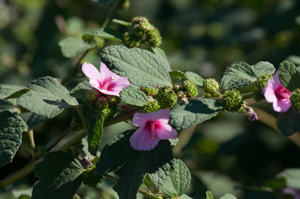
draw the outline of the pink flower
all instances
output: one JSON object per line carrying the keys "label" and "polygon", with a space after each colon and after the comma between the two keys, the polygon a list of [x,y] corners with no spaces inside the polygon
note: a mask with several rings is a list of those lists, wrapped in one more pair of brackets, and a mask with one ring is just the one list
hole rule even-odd
{"label": "pink flower", "polygon": [[142,151],[142,150],[147,151],[151,150],[156,147],[160,140],[175,139],[177,138],[177,131],[168,124],[171,111],[167,109],[162,109],[158,111],[153,113],[135,113],[133,120],[133,125],[141,127],[133,133],[132,137],[131,135],[130,141],[131,145],[134,149]]}
{"label": "pink flower", "polygon": [[290,97],[292,93],[288,90],[280,83],[279,76],[279,70],[276,70],[278,71],[274,74],[273,78],[269,79],[267,86],[264,89],[264,96],[267,102],[272,103],[273,103],[273,107],[274,111],[279,112],[286,112],[291,106]]}
{"label": "pink flower", "polygon": [[122,77],[116,74],[109,70],[105,64],[101,62],[100,67],[101,74],[98,70],[97,70],[95,66],[86,62],[82,65],[82,70],[85,75],[89,78],[89,81],[90,85],[98,90],[102,93],[108,95],[120,96],[119,94],[121,90],[125,89],[130,83],[126,77]]}

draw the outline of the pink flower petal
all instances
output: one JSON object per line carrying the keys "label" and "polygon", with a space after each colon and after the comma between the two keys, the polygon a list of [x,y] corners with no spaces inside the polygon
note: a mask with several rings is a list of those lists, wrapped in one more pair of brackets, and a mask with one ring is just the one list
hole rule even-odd
{"label": "pink flower petal", "polygon": [[171,112],[171,110],[166,109],[162,109],[156,112],[152,113],[155,120],[160,121],[158,122],[163,122],[167,124],[169,121],[169,116]]}
{"label": "pink flower petal", "polygon": [[150,121],[154,121],[155,119],[153,115],[153,113],[135,113],[133,119],[132,124],[136,125],[134,126],[144,127],[147,122]]}
{"label": "pink flower petal", "polygon": [[159,129],[157,129],[156,133],[158,137],[162,140],[171,139],[176,139],[177,137],[177,131],[171,127],[171,126],[167,124],[168,125],[163,125],[163,128]]}
{"label": "pink flower petal", "polygon": [[103,84],[104,86],[104,83],[108,81],[111,76],[114,76],[115,78],[116,74],[109,70],[106,65],[102,62],[100,64],[100,77]]}
{"label": "pink flower petal", "polygon": [[286,99],[284,100],[275,100],[273,103],[273,107],[274,111],[279,112],[284,112],[288,111],[291,106],[290,100]]}
{"label": "pink flower petal", "polygon": [[98,82],[99,82],[100,78],[100,74],[98,70],[93,65],[86,62],[85,62],[82,67],[82,71],[89,79],[94,80]]}
{"label": "pink flower petal", "polygon": [[280,81],[279,76],[280,71],[278,70],[277,70],[273,77],[273,86],[274,90],[278,88],[278,87],[282,85]]}
{"label": "pink flower petal", "polygon": [[273,87],[273,81],[271,78],[268,82],[267,86],[264,89],[264,96],[267,102],[271,103],[275,101],[276,100],[275,91]]}
{"label": "pink flower petal", "polygon": [[[143,133],[140,140],[139,145],[140,150],[148,151],[154,149],[157,145],[160,140],[157,136],[153,140],[151,137],[151,132],[144,129],[143,132]],[[140,129],[142,129],[141,127]]]}
{"label": "pink flower petal", "polygon": [[141,150],[139,146],[140,141],[143,134],[143,128],[140,128],[136,130],[130,138],[130,143],[133,148],[137,150]]}

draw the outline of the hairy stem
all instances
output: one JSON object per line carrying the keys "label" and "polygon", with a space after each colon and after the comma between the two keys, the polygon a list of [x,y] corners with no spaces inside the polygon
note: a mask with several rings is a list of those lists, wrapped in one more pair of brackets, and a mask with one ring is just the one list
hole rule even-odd
{"label": "hairy stem", "polygon": [[31,130],[27,131],[27,133],[29,138],[31,149],[32,150],[36,149],[35,148],[35,146],[34,135],[33,130]]}
{"label": "hairy stem", "polygon": [[110,21],[112,15],[118,5],[120,1],[121,0],[117,0],[116,2],[106,17],[106,18],[101,27],[104,28],[107,26]]}

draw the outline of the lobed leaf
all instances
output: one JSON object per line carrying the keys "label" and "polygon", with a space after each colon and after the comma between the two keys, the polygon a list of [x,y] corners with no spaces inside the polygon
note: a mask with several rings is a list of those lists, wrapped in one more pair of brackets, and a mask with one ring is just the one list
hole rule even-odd
{"label": "lobed leaf", "polygon": [[92,89],[92,87],[89,82],[89,80],[86,80],[78,84],[77,85],[77,86],[70,91],[70,95],[76,98],[83,99],[83,101],[86,97],[86,92]]}
{"label": "lobed leaf", "polygon": [[80,39],[73,37],[69,37],[62,40],[58,43],[61,48],[62,53],[65,57],[70,58],[72,58],[87,50],[95,48],[98,45],[94,44],[90,44]]}
{"label": "lobed leaf", "polygon": [[286,112],[280,113],[277,119],[276,125],[277,123],[277,127],[285,136],[289,136],[296,132],[300,129],[300,122],[299,124],[300,118],[300,114],[298,110],[296,110],[292,107]]}
{"label": "lobed leaf", "polygon": [[7,99],[14,98],[18,98],[24,94],[30,90],[27,88],[22,87],[24,86],[8,85],[0,85],[0,99]]}
{"label": "lobed leaf", "polygon": [[204,79],[200,76],[197,74],[193,72],[188,71],[188,72],[185,73],[185,77],[186,76],[188,80],[192,81],[194,83],[199,86],[203,86],[203,83]]}
{"label": "lobed leaf", "polygon": [[279,69],[280,70],[279,77],[280,81],[282,85],[290,91],[294,91],[296,88],[300,88],[300,74],[297,68],[292,62],[288,61],[284,61],[280,64]]}
{"label": "lobed leaf", "polygon": [[78,189],[82,182],[82,174],[84,170],[78,160],[70,154],[62,151],[58,151],[54,152],[50,152],[46,155],[41,163],[37,164],[34,170],[35,176],[39,177],[38,183],[34,185],[32,195],[32,199],[71,199]]}
{"label": "lobed leaf", "polygon": [[107,144],[104,148],[101,154],[100,159],[96,164],[95,173],[98,174],[109,173],[107,172],[114,171],[119,177],[119,179],[114,187],[118,194],[120,199],[135,198],[138,190],[143,180],[147,173],[151,174],[156,172],[161,169],[166,173],[168,173],[173,170],[173,158],[169,140],[161,140],[157,146],[153,150],[149,151],[138,151],[133,149],[130,144],[129,140],[131,136],[135,130],[130,130],[119,134],[112,138]]}
{"label": "lobed leaf", "polygon": [[157,86],[159,87],[168,86],[172,87],[171,80],[168,71],[170,71],[170,65],[165,59],[150,52],[149,51],[137,48],[133,48],[129,49],[123,46],[108,46],[110,47],[103,48],[100,52],[101,59],[107,66],[111,70],[115,73],[123,77],[127,77],[130,82],[138,86],[147,87],[152,87]]}
{"label": "lobed leaf", "polygon": [[77,100],[69,95],[69,91],[64,87],[60,83],[57,79],[48,76],[46,77],[42,77],[32,81],[27,87],[31,90],[20,97],[17,102],[18,104],[34,113],[42,115],[49,118],[52,118],[62,112],[65,108],[69,108],[78,105]]}
{"label": "lobed leaf", "polygon": [[2,111],[4,112],[0,112],[0,167],[1,167],[11,162],[20,145],[21,145],[22,139],[22,132],[26,130],[27,130],[26,124],[18,117],[14,116],[13,114],[8,111]]}
{"label": "lobed leaf", "polygon": [[169,124],[177,130],[181,130],[186,129],[216,116],[222,108],[221,104],[214,100],[210,99],[201,98],[196,100],[192,100],[185,104],[181,105],[178,104],[174,106],[174,107],[170,115]]}
{"label": "lobed leaf", "polygon": [[105,39],[111,40],[119,42],[122,42],[123,40],[123,35],[118,31],[113,29],[107,28],[101,28],[97,30],[96,30],[82,36],[82,39],[86,41],[91,40],[95,37],[99,37]]}
{"label": "lobed leaf", "polygon": [[258,77],[264,74],[272,74],[276,71],[274,67],[271,63],[262,61],[256,64],[251,66],[248,64],[244,62],[236,62],[230,65],[230,67],[225,70],[224,75],[221,81],[221,86],[222,90],[228,90],[245,86],[254,82],[255,82]]}
{"label": "lobed leaf", "polygon": [[141,107],[148,102],[148,98],[147,95],[136,86],[132,85],[130,85],[120,92],[120,94],[121,100],[128,104],[136,106],[140,106]]}

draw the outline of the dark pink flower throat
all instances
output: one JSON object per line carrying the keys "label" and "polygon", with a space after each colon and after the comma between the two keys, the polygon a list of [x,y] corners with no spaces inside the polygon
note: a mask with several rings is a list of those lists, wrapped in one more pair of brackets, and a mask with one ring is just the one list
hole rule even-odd
{"label": "dark pink flower throat", "polygon": [[288,99],[289,100],[291,94],[292,93],[283,86],[281,84],[275,91],[275,95],[278,100]]}
{"label": "dark pink flower throat", "polygon": [[150,131],[150,136],[152,140],[155,140],[156,138],[156,134],[157,128],[158,130],[161,126],[161,124],[157,121],[148,121],[145,126],[145,127],[148,131],[149,133]]}

